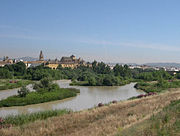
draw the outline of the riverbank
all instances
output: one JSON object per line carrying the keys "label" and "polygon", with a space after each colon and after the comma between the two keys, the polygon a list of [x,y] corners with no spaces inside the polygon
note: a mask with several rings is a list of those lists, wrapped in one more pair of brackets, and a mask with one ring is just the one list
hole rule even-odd
{"label": "riverbank", "polygon": [[34,82],[29,80],[16,79],[12,80],[13,79],[0,79],[0,91],[3,90],[12,89],[17,88],[28,85],[28,84],[32,84]]}
{"label": "riverbank", "polygon": [[72,86],[122,86],[128,84],[132,82],[136,82],[136,80],[132,79],[128,79],[130,80],[125,80],[114,82],[116,83],[111,83],[111,82],[107,80],[107,81],[100,84],[95,84],[89,82],[91,81],[73,81],[69,84]]}
{"label": "riverbank", "polygon": [[49,118],[45,120],[37,121],[33,123],[27,124],[20,127],[15,127],[5,128],[0,130],[0,135],[7,136],[28,136],[37,135],[41,136],[48,135],[69,135],[73,136],[78,135],[84,136],[85,135],[91,136],[98,135],[114,135],[136,123],[137,123],[149,118],[152,115],[157,113],[172,102],[180,98],[180,88],[175,91],[170,91],[160,94],[139,99],[131,100],[120,102],[106,106],[101,107],[74,113],[66,114],[61,116]]}
{"label": "riverbank", "polygon": [[73,86],[89,86],[88,83],[88,81],[73,81],[68,85]]}
{"label": "riverbank", "polygon": [[33,122],[37,120],[44,120],[50,117],[59,116],[66,114],[68,114],[72,111],[64,109],[62,110],[57,110],[43,111],[29,114],[13,115],[3,118],[0,118],[0,120],[2,120],[1,124],[0,122],[0,127],[3,127],[8,125],[15,126],[19,126]]}
{"label": "riverbank", "polygon": [[180,88],[180,80],[167,80],[169,81],[165,80],[160,80],[156,82],[148,82],[142,81],[137,83],[134,87],[137,89],[143,90],[144,92],[149,93],[154,92],[159,93],[167,91],[168,89],[175,88]]}
{"label": "riverbank", "polygon": [[180,108],[180,100],[175,100],[177,101],[172,101],[168,106],[164,107],[162,111],[154,115],[153,115],[148,119],[143,121],[131,126],[124,129],[125,130],[120,131],[115,135],[117,136],[136,136],[134,135],[143,136],[179,136],[180,134],[180,128],[179,130],[180,122],[180,118],[179,114]]}

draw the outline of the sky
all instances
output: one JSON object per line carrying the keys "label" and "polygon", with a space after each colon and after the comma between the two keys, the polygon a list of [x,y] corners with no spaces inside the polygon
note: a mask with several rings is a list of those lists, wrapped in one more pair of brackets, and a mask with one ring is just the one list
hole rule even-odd
{"label": "sky", "polygon": [[42,50],[46,59],[59,59],[63,56],[69,56],[73,54],[78,57],[80,57],[87,61],[91,61],[95,60],[99,61],[121,63],[137,63],[139,64],[153,62],[173,62],[180,63],[180,0],[0,0],[0,59],[4,56],[8,56],[12,58],[27,56],[38,58],[40,50]]}

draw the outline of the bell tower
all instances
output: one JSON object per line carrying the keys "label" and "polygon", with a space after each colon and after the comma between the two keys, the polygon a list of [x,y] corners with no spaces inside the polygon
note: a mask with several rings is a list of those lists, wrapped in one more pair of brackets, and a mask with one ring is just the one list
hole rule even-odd
{"label": "bell tower", "polygon": [[39,57],[39,61],[44,61],[44,57],[41,49]]}

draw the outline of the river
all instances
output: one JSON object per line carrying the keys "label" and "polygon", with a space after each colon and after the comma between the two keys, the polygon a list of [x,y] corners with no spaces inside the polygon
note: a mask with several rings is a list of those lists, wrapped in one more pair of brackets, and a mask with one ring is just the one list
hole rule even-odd
{"label": "river", "polygon": [[[80,89],[80,94],[79,94],[75,97],[69,98],[64,100],[60,100],[51,102],[37,104],[24,106],[8,107],[0,108],[0,117],[4,117],[10,115],[24,114],[29,113],[47,110],[64,109],[70,109],[74,111],[78,111],[91,108],[98,105],[98,103],[108,103],[114,100],[121,101],[121,100],[125,100],[131,97],[136,96],[140,94],[144,94],[144,92],[135,89],[134,87],[135,83],[131,83],[123,86],[88,86],[90,87],[84,86],[73,86],[74,89],[75,88]],[[0,100],[10,96],[13,95],[17,94],[17,89],[10,89],[12,90],[8,90],[0,91]],[[55,82],[60,85],[61,88],[66,88],[73,87],[69,85],[70,81],[68,80],[60,80]],[[29,85],[28,88],[33,92],[32,85]]]}

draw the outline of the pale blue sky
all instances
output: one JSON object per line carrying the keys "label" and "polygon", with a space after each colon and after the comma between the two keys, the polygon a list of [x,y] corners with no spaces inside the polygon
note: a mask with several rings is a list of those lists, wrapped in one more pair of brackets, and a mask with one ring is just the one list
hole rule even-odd
{"label": "pale blue sky", "polygon": [[99,61],[112,62],[122,62],[126,63],[133,62],[137,63],[154,62],[180,62],[180,0],[0,0],[0,57],[7,55],[11,57],[18,57],[27,56],[38,57],[40,51],[42,49],[46,58],[59,58],[73,54],[86,60],[91,61],[95,59]]}

